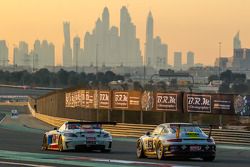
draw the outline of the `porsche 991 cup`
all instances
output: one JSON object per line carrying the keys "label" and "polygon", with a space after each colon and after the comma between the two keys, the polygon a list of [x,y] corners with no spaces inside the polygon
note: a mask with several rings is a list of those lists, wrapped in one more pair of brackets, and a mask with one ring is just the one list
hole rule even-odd
{"label": "porsche 991 cup", "polygon": [[63,151],[68,150],[83,149],[100,150],[103,152],[109,152],[111,151],[112,143],[112,137],[110,133],[102,129],[102,124],[110,124],[115,126],[116,122],[80,122],[74,121],[76,122],[66,122],[58,129],[53,130],[45,133],[43,139],[42,149],[45,150],[49,149],[52,150],[56,150]]}
{"label": "porsche 991 cup", "polygon": [[148,132],[143,136],[140,137],[137,141],[137,158],[150,157],[156,157],[159,159],[164,159],[171,156],[174,157],[197,158],[201,158],[205,161],[214,161],[216,154],[216,146],[214,140],[211,136],[211,130],[212,126],[210,126],[209,134],[207,135],[196,125],[188,123],[165,123],[157,126],[152,133]]}

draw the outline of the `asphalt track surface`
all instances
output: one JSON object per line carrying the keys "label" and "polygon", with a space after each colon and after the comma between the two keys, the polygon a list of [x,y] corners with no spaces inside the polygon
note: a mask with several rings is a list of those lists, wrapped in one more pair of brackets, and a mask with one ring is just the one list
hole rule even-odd
{"label": "asphalt track surface", "polygon": [[11,118],[10,113],[12,107],[6,106],[0,106],[0,120],[2,120],[0,126],[0,166],[37,166],[44,165],[45,167],[52,166],[103,166],[101,167],[110,166],[119,166],[117,167],[126,166],[163,166],[168,167],[177,165],[178,166],[202,166],[209,167],[213,166],[220,167],[228,167],[243,166],[248,167],[250,163],[250,147],[223,145],[217,145],[217,155],[215,161],[211,162],[204,162],[199,159],[184,160],[180,159],[170,159],[161,161],[154,159],[137,159],[135,153],[135,139],[127,138],[114,138],[113,145],[113,149],[111,153],[101,153],[97,151],[87,152],[68,152],[46,151],[40,150],[43,133],[47,130],[52,129],[52,127],[34,118],[27,112],[27,108],[23,107],[18,107],[19,114],[19,118]]}

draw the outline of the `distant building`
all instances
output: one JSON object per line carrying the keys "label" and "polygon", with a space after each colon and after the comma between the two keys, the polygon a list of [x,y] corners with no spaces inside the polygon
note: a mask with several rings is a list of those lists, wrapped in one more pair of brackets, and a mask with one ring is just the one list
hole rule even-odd
{"label": "distant building", "polygon": [[144,60],[145,65],[150,66],[148,67],[153,67],[157,69],[163,69],[167,67],[168,61],[168,54],[167,56],[168,51],[168,47],[166,44],[162,44],[161,38],[158,35],[155,39],[154,37],[153,28],[153,19],[152,14],[153,13],[149,12],[147,20],[146,33],[145,52],[145,62]]}
{"label": "distant building", "polygon": [[190,51],[188,52],[187,53],[187,68],[193,67],[194,65],[194,53]]}
{"label": "distant building", "polygon": [[19,46],[14,48],[13,57],[13,64],[19,66],[30,66],[31,64],[31,58],[29,54],[28,45],[26,42],[22,41],[20,41],[19,44]]}
{"label": "distant building", "polygon": [[177,70],[181,70],[182,68],[182,53],[180,52],[174,52],[174,69]]}
{"label": "distant building", "polygon": [[0,66],[7,66],[9,64],[8,53],[8,48],[6,44],[6,41],[4,40],[0,40]]}
{"label": "distant building", "polygon": [[237,32],[233,39],[233,48],[236,49],[240,49],[241,47],[241,42],[239,34],[239,32]]}
{"label": "distant building", "polygon": [[243,48],[239,49],[234,49],[234,53],[233,58],[232,66],[234,70],[243,70],[250,69],[250,49],[246,48]]}
{"label": "distant building", "polygon": [[45,68],[49,66],[55,66],[55,47],[53,43],[49,43],[47,40],[43,40],[42,42],[38,40],[37,39],[34,43],[34,47],[30,54],[32,58],[32,62],[31,60],[32,66],[34,68]]}
{"label": "distant building", "polygon": [[216,58],[215,63],[215,67],[220,67],[220,71],[221,70],[220,72],[225,71],[228,67],[229,59],[228,57],[219,57],[221,58]]}
{"label": "distant building", "polygon": [[132,22],[130,16],[126,7],[122,7],[120,11],[120,35],[118,28],[113,26],[110,29],[109,13],[108,9],[109,8],[105,7],[102,14],[102,18],[97,19],[95,27],[92,32],[86,32],[84,39],[83,62],[82,62],[84,66],[112,66],[110,67],[119,66],[124,66],[133,67],[142,66],[142,59],[139,40],[136,36],[136,26]]}
{"label": "distant building", "polygon": [[80,39],[77,35],[75,38],[74,36],[73,43],[73,62],[72,64],[77,67],[77,66],[81,66],[81,64],[79,60],[81,59],[81,52],[80,43]]}
{"label": "distant building", "polygon": [[70,41],[71,43],[70,38],[70,24],[69,22],[65,22],[63,23],[64,37],[63,52],[63,65],[64,67],[68,67],[72,66],[72,51]]}

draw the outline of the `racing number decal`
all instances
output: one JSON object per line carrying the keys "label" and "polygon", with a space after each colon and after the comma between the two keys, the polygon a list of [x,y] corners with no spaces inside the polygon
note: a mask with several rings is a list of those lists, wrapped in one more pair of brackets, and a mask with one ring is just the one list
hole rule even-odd
{"label": "racing number decal", "polygon": [[153,140],[148,140],[148,149],[153,149]]}

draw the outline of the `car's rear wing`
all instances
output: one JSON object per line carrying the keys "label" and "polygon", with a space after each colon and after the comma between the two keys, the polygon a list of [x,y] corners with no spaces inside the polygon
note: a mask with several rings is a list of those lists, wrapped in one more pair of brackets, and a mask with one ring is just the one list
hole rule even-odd
{"label": "car's rear wing", "polygon": [[104,125],[102,124],[109,125],[116,125],[117,123],[118,122],[114,122],[100,121],[70,121],[66,123],[69,124],[76,124],[74,123],[85,125],[90,125],[93,124],[91,125],[95,124]]}
{"label": "car's rear wing", "polygon": [[209,128],[208,138],[210,138],[212,133],[212,128],[217,126],[215,125],[211,125],[213,124],[206,125],[192,124],[171,124],[170,127],[172,126],[173,128],[173,126],[176,127],[176,138],[179,138],[180,134],[180,128],[183,127],[191,127],[189,126],[195,127],[193,126],[197,127],[204,128]]}

